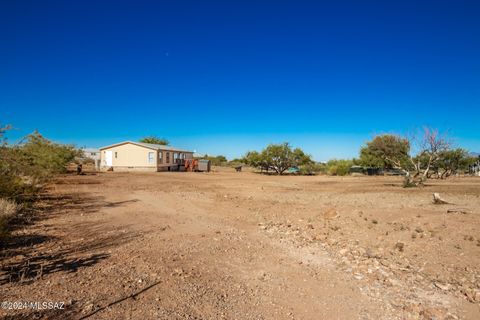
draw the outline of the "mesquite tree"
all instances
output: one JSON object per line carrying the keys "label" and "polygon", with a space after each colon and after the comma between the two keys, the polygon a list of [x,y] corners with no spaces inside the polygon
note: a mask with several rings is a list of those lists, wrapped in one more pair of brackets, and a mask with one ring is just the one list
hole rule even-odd
{"label": "mesquite tree", "polygon": [[268,170],[272,170],[279,175],[283,174],[286,170],[292,167],[296,167],[312,163],[311,157],[298,148],[292,149],[289,143],[283,143],[281,144],[270,144],[265,149],[260,152],[252,151],[247,153],[243,160],[246,163],[254,167]]}
{"label": "mesquite tree", "polygon": [[[440,159],[450,148],[450,144],[449,140],[445,134],[440,134],[438,130],[425,127],[421,135],[416,135],[412,138],[403,137],[398,135],[388,134],[379,135],[375,137],[364,146],[360,151],[360,161],[365,166],[402,170],[405,174],[404,186],[417,186],[423,183],[429,176],[430,172],[434,166]],[[417,153],[414,157],[411,153],[411,146],[416,141]]]}
{"label": "mesquite tree", "polygon": [[165,145],[169,145],[169,141],[168,140],[164,138],[160,138],[155,136],[147,136],[149,137],[145,137],[139,140],[139,142],[153,144]]}
{"label": "mesquite tree", "polygon": [[415,177],[420,177],[423,182],[428,176],[433,164],[439,160],[441,154],[449,150],[451,144],[448,139],[446,134],[440,134],[438,129],[434,129],[425,127],[423,129],[423,134],[419,142],[419,152],[417,156],[410,159],[416,170]]}

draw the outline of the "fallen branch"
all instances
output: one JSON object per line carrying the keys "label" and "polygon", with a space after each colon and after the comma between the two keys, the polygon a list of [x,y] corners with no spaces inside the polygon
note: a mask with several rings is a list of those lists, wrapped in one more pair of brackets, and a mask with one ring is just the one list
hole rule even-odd
{"label": "fallen branch", "polygon": [[469,210],[464,208],[451,208],[453,209],[449,209],[448,208],[447,213],[458,213],[465,214],[469,213]]}
{"label": "fallen branch", "polygon": [[131,298],[133,299],[140,294],[144,292],[161,283],[161,281],[158,281],[144,288],[143,289],[123,298],[121,298],[110,303],[104,306],[99,308],[88,314],[80,318],[79,320],[86,319],[107,308],[124,301]]}
{"label": "fallen branch", "polygon": [[440,197],[439,193],[433,193],[433,203],[436,204],[451,204]]}

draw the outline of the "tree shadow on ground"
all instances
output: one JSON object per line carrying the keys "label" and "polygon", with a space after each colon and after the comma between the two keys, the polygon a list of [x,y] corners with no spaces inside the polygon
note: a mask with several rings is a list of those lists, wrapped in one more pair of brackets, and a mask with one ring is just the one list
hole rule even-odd
{"label": "tree shadow on ground", "polygon": [[[53,273],[62,272],[75,272],[80,269],[92,266],[109,257],[109,254],[101,251],[124,244],[137,237],[137,233],[125,230],[119,230],[99,221],[90,221],[73,224],[63,224],[59,227],[43,223],[41,228],[35,228],[35,224],[46,219],[61,215],[66,217],[77,214],[92,214],[104,208],[114,208],[138,201],[137,199],[115,202],[105,201],[103,197],[90,195],[86,193],[56,194],[45,193],[40,196],[33,210],[33,218],[22,224],[16,226],[18,230],[0,242],[0,285],[11,283],[27,284]],[[66,236],[53,235],[59,233]]]}

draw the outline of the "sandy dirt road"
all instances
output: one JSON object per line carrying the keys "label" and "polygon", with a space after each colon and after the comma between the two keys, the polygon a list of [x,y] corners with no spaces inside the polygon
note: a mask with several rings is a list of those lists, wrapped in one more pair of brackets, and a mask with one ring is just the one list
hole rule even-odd
{"label": "sandy dirt road", "polygon": [[[432,182],[423,189],[402,189],[397,177],[282,177],[224,171],[209,173],[107,173],[83,176],[63,176],[50,187],[39,207],[40,218],[31,225],[15,232],[14,237],[4,244],[0,280],[2,301],[64,301],[64,310],[0,310],[5,318],[96,319],[480,319],[480,179],[462,178]],[[439,192],[453,204],[438,206],[431,203],[431,192]],[[445,213],[450,209],[461,209],[467,213]],[[335,211],[334,217],[324,217],[327,211]]]}

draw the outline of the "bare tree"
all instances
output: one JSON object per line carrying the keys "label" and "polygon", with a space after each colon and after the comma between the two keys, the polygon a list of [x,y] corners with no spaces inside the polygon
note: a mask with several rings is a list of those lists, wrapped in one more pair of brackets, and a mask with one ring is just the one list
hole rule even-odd
{"label": "bare tree", "polygon": [[[446,133],[441,134],[438,129],[433,129],[425,126],[419,133],[413,134],[405,137],[389,134],[378,135],[364,147],[360,150],[360,160],[364,165],[368,166],[399,169],[405,173],[405,177],[404,186],[417,186],[422,184],[427,179],[432,168],[442,154],[449,150],[451,144]],[[410,152],[411,146],[416,146],[417,155],[413,156]]]}
{"label": "bare tree", "polygon": [[450,149],[451,143],[448,137],[447,133],[440,133],[438,129],[428,128],[430,127],[423,127],[423,132],[418,144],[419,150],[418,154],[414,157],[410,157],[410,160],[414,167],[416,172],[413,178],[420,178],[420,183],[426,180],[433,165],[439,158],[442,153]]}

